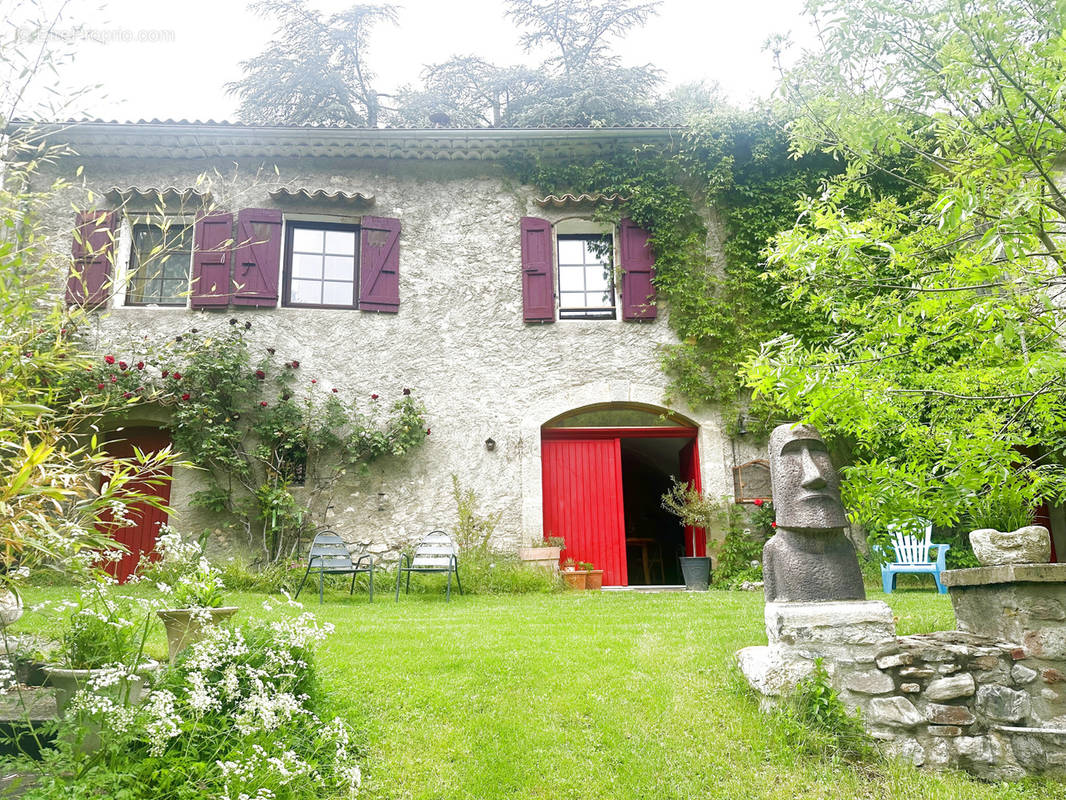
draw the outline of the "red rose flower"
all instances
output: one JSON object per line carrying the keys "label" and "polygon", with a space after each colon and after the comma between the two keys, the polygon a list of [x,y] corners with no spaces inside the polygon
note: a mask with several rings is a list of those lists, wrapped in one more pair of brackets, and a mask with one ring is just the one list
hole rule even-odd
{"label": "red rose flower", "polygon": [[317,382],[317,380],[315,379],[311,379],[311,384],[316,384]]}
{"label": "red rose flower", "polygon": [[163,370],[161,376],[163,378],[167,378],[169,374],[169,370]]}
{"label": "red rose flower", "polygon": [[763,505],[764,501],[761,499],[756,499],[752,502],[755,506],[760,507]]}
{"label": "red rose flower", "polygon": [[174,372],[173,375],[173,379],[176,380],[181,380],[182,376],[180,372]]}
{"label": "red rose flower", "polygon": [[403,394],[404,396],[408,396],[411,394],[411,390],[408,388],[404,388],[403,390]]}
{"label": "red rose flower", "polygon": [[299,368],[300,364],[298,360],[293,360],[291,363],[292,368]]}
{"label": "red rose flower", "polygon": [[132,397],[131,393],[127,391],[122,394],[123,398],[128,399]]}
{"label": "red rose flower", "polygon": [[776,521],[772,521],[774,522],[771,522],[771,527],[775,529],[777,528],[777,524]]}
{"label": "red rose flower", "polygon": [[338,393],[339,390],[337,388],[333,388],[330,390],[334,393]]}
{"label": "red rose flower", "polygon": [[103,383],[98,383],[96,388],[99,390],[103,390],[105,388],[105,384]]}
{"label": "red rose flower", "polygon": [[258,368],[255,372],[255,377],[260,380],[261,380],[265,379],[266,375],[264,371],[262,370],[258,370]]}
{"label": "red rose flower", "polygon": [[137,370],[143,370],[145,366],[144,362],[143,361],[139,361],[135,366]]}
{"label": "red rose flower", "polygon": [[110,382],[112,383],[116,383],[117,381],[117,376],[112,375],[110,378]]}
{"label": "red rose flower", "polygon": [[261,401],[259,405],[264,408],[268,406],[268,405],[267,401]]}
{"label": "red rose flower", "polygon": [[190,394],[188,393],[183,393],[180,398],[184,401],[188,401],[190,398]]}
{"label": "red rose flower", "polygon": [[431,429],[427,428],[425,433],[426,433],[427,436],[431,434]]}
{"label": "red rose flower", "polygon": [[371,396],[370,396],[372,400],[376,400],[380,397],[379,396],[378,394],[371,394]]}
{"label": "red rose flower", "polygon": [[106,355],[104,358],[105,363],[109,365],[113,365],[115,363],[115,359],[114,356],[110,355]]}
{"label": "red rose flower", "polygon": [[120,370],[125,370],[129,367],[127,363],[123,361],[119,361],[118,364]]}

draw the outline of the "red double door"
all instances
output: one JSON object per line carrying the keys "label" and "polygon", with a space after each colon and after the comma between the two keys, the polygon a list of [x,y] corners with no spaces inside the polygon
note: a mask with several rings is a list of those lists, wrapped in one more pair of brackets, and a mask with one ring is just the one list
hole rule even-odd
{"label": "red double door", "polygon": [[[125,546],[128,552],[120,559],[106,564],[106,570],[121,583],[126,581],[135,570],[143,554],[154,554],[160,526],[168,521],[166,513],[146,503],[133,503],[128,506],[127,515],[130,525],[117,526],[111,523],[108,514],[101,519],[101,529],[107,533],[117,542]],[[135,447],[144,452],[157,452],[171,443],[168,432],[156,428],[136,427],[124,429],[116,434],[116,438],[106,444],[106,450],[111,457],[128,458],[133,456]],[[132,483],[129,490],[158,496],[166,505],[170,498],[170,481],[164,481],[160,486],[147,483]]]}
{"label": "red double door", "polygon": [[[626,438],[685,438],[689,440],[681,449],[679,469],[682,478],[701,490],[698,448],[695,429],[685,428],[623,429],[573,429],[548,429],[542,432],[543,517],[545,537],[562,537],[567,545],[562,557],[579,562],[588,562],[603,570],[603,586],[628,586],[621,453],[621,439]],[[703,529],[685,528],[685,555],[706,556],[706,538]]]}

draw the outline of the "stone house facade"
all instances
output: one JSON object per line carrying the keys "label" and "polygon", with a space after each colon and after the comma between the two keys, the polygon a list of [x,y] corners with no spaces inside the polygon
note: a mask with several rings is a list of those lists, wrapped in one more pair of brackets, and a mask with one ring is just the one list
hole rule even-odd
{"label": "stone house facade", "polygon": [[[592,221],[597,204],[618,198],[546,197],[505,169],[509,159],[532,156],[562,161],[609,155],[640,146],[671,149],[679,132],[673,129],[389,130],[254,127],[169,121],[145,123],[82,123],[50,132],[76,153],[44,169],[41,179],[80,177],[56,196],[52,231],[65,250],[78,222],[72,210],[90,188],[98,209],[110,209],[113,243],[104,284],[79,288],[108,294],[91,320],[94,345],[102,352],[121,343],[239,319],[254,321],[254,342],[299,360],[303,373],[342,393],[394,395],[410,386],[425,405],[432,434],[414,455],[373,463],[369,476],[351,476],[335,488],[330,525],[352,543],[385,554],[455,521],[451,474],[476,492],[483,512],[501,512],[494,543],[504,550],[560,533],[579,547],[573,554],[609,568],[606,584],[677,582],[676,554],[704,553],[704,545],[657,511],[659,494],[672,475],[695,479],[712,495],[731,496],[736,452],[716,408],[693,409],[668,396],[659,350],[674,339],[650,282],[655,263],[644,233],[625,221],[614,229]],[[141,216],[162,203],[189,224],[190,243],[169,261],[168,273],[151,282],[136,277],[137,258],[154,241]],[[199,483],[195,472],[180,469],[172,484],[173,526],[195,534],[219,521],[188,502]],[[211,242],[266,231],[265,253],[211,255]],[[708,269],[722,259],[721,231],[709,209]],[[145,406],[125,423],[167,427],[166,415]],[[645,540],[637,552],[623,540]],[[581,466],[589,454],[603,463]]]}

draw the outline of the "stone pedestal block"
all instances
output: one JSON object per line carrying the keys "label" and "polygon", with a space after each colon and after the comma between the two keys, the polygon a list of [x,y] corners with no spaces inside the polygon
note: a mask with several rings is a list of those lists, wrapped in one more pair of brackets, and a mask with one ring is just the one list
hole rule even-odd
{"label": "stone pedestal block", "polygon": [[796,645],[822,644],[835,645],[880,645],[895,638],[894,619],[890,608],[882,601],[835,601],[816,603],[768,603],[765,607],[765,622],[769,644]]}
{"label": "stone pedestal block", "polygon": [[1066,564],[1016,564],[972,569],[944,571],[942,579],[949,591],[960,630],[1022,644],[1034,657],[1052,660],[1066,660]]}

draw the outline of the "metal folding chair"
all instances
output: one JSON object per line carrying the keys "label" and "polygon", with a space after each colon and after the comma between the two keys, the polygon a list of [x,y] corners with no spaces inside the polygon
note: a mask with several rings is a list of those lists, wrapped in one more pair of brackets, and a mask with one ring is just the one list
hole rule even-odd
{"label": "metal folding chair", "polygon": [[451,576],[453,572],[460,595],[463,593],[458,571],[458,547],[448,534],[443,531],[435,530],[426,535],[416,547],[413,556],[409,558],[405,553],[401,555],[398,565],[395,595],[396,602],[399,598],[400,584],[405,572],[407,576],[405,593],[409,593],[411,572],[424,573],[448,573],[446,600],[450,602]]}
{"label": "metal folding chair", "polygon": [[355,560],[341,537],[333,531],[321,531],[312,539],[307,568],[293,599],[298,598],[311,570],[319,572],[319,593],[320,605],[323,601],[324,574],[352,574],[352,583],[350,589],[350,595],[354,592],[356,576],[361,573],[369,574],[369,600],[373,601],[373,583],[374,563],[371,554],[362,554]]}

